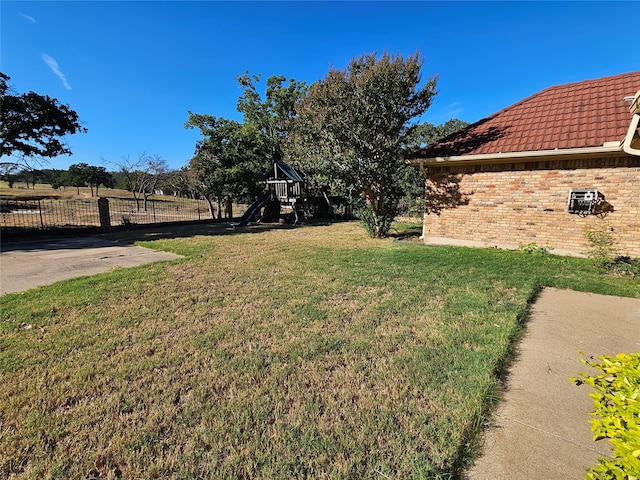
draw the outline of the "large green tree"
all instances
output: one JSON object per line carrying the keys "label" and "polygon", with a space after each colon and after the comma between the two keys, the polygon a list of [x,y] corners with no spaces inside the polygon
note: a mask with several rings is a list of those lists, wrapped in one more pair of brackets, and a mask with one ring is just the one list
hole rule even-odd
{"label": "large green tree", "polygon": [[77,192],[79,195],[79,187],[89,186],[91,190],[91,195],[94,196],[94,186],[95,188],[95,195],[98,195],[99,184],[108,187],[113,186],[113,176],[103,167],[92,166],[85,163],[77,163],[69,166],[67,174],[60,179],[60,177],[57,178],[58,185],[63,182],[77,188]]}
{"label": "large green tree", "polygon": [[80,163],[78,164],[74,164],[69,166],[68,170],[68,174],[65,179],[70,186],[76,187],[78,196],[80,193],[79,188],[88,185],[89,181],[89,165],[85,163]]}
{"label": "large green tree", "polygon": [[94,196],[94,186],[95,188],[95,196],[99,196],[99,186],[102,185],[107,188],[112,188],[115,184],[115,182],[112,174],[108,172],[105,167],[99,166],[88,166],[87,171],[87,183],[89,184],[91,191],[91,195]]}
{"label": "large green tree", "polygon": [[17,166],[29,169],[31,161],[38,161],[64,154],[72,154],[71,149],[62,141],[65,135],[85,132],[88,130],[80,125],[77,113],[68,106],[60,104],[57,99],[31,92],[20,94],[13,94],[7,84],[9,77],[0,71],[0,166],[5,169]]}
{"label": "large green tree", "polygon": [[291,123],[296,116],[296,104],[306,93],[308,88],[304,82],[299,82],[291,79],[287,82],[285,76],[272,76],[267,78],[264,101],[256,88],[261,75],[250,75],[246,73],[237,78],[243,89],[243,95],[238,99],[237,110],[243,114],[243,123],[255,125],[259,133],[264,136],[264,140],[270,149],[269,153],[272,161],[282,160],[283,155],[284,143],[288,137]]}
{"label": "large green tree", "polygon": [[227,205],[227,216],[232,217],[229,207],[231,197],[254,197],[264,190],[263,180],[274,162],[282,160],[284,143],[288,137],[289,125],[295,114],[295,104],[306,92],[306,84],[280,76],[273,76],[267,79],[264,99],[258,90],[259,75],[252,75],[246,73],[237,79],[244,92],[237,102],[237,110],[243,114],[243,122],[221,118],[210,115],[190,112],[184,128],[199,128],[203,138],[197,142],[194,158],[190,161],[194,184],[200,193],[209,200],[213,212],[212,202],[217,202],[219,219],[223,200]]}
{"label": "large green tree", "polygon": [[269,159],[270,145],[265,142],[266,137],[258,132],[256,124],[246,124],[205,114],[195,114],[189,111],[189,118],[185,125],[188,128],[198,128],[204,137],[196,146],[196,152],[189,165],[193,175],[192,179],[194,188],[209,202],[212,218],[216,218],[214,204],[217,203],[218,219],[222,218],[222,206],[224,202],[228,217],[233,217],[229,206],[231,197],[251,197],[257,195],[264,188],[260,183],[269,168]]}
{"label": "large green tree", "polygon": [[415,119],[420,117],[429,107],[436,92],[436,77],[431,78],[422,84],[421,73],[423,62],[419,53],[405,57],[384,53],[380,58],[375,54],[367,54],[352,60],[345,69],[331,69],[325,78],[312,85],[307,95],[297,106],[297,115],[290,140],[290,152],[304,173],[323,173],[333,182],[339,182],[365,198],[367,207],[363,215],[370,234],[375,237],[385,236],[397,211],[397,203],[402,193],[402,181],[405,170],[403,145]]}

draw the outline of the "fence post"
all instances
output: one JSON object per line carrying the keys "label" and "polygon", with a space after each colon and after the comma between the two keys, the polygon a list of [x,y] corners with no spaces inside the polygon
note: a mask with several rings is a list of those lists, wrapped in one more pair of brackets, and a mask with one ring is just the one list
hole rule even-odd
{"label": "fence post", "polygon": [[42,213],[42,208],[41,201],[42,200],[38,199],[38,209],[40,221],[42,231],[43,229],[44,231],[44,225]]}
{"label": "fence post", "polygon": [[101,229],[106,232],[111,230],[111,225],[109,207],[109,203],[108,198],[100,197],[98,200],[98,205],[100,224]]}

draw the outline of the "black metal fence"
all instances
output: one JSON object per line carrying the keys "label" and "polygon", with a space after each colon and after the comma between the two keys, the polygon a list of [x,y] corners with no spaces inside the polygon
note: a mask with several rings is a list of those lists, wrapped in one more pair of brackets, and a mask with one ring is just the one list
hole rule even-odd
{"label": "black metal fence", "polygon": [[127,198],[108,198],[109,206],[109,213],[112,226],[118,225],[147,224],[206,220],[211,218],[207,202],[203,200],[195,200],[172,197],[158,199],[138,200]]}
{"label": "black metal fence", "polygon": [[208,205],[205,200],[189,199],[173,197],[143,199],[104,197],[100,199],[95,198],[79,199],[53,199],[49,198],[21,200],[7,199],[0,199],[0,228],[2,235],[25,234],[32,232],[94,229],[99,230],[111,227],[176,222],[192,222],[211,218]]}

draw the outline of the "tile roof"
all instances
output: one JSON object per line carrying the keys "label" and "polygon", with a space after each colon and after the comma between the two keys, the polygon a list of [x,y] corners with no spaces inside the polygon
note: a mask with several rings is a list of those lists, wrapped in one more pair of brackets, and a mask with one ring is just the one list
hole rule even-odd
{"label": "tile roof", "polygon": [[473,124],[458,132],[412,154],[410,158],[428,158],[520,152],[602,146],[606,142],[620,142],[624,139],[631,120],[629,109],[630,102],[622,100],[628,96],[633,96],[640,88],[640,71],[550,87]]}

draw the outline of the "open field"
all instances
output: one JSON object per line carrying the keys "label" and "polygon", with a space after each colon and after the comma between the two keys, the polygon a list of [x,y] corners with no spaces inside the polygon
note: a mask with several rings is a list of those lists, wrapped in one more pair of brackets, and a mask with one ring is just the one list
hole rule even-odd
{"label": "open field", "polygon": [[[88,187],[74,187],[68,186],[57,189],[53,189],[50,184],[36,184],[35,188],[30,184],[28,189],[25,183],[17,181],[11,189],[6,181],[0,181],[0,198],[17,199],[49,198],[60,199],[86,199],[91,198],[91,189]],[[122,198],[133,198],[132,193],[125,190],[99,187],[99,196],[106,196]]]}
{"label": "open field", "polygon": [[544,285],[640,298],[640,283],[634,278],[602,277],[586,260],[488,249],[436,248],[368,238],[356,222],[295,228],[248,229],[225,235],[161,234],[142,245],[185,255],[184,259],[111,272],[1,297],[0,334],[0,478],[343,478],[456,478],[474,450],[476,436],[499,392],[499,375],[520,332],[530,302]]}

